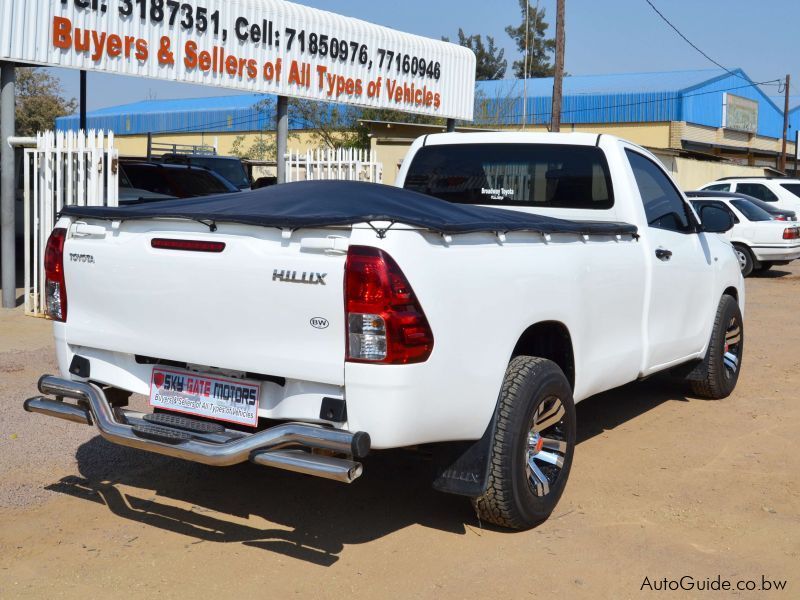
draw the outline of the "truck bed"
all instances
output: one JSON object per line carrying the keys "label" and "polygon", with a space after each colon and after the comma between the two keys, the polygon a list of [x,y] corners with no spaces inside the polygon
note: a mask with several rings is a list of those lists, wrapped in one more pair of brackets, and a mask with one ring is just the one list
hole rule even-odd
{"label": "truck bed", "polygon": [[288,229],[351,225],[358,223],[402,223],[443,234],[486,232],[532,231],[544,234],[567,233],[590,235],[637,235],[637,227],[631,224],[605,221],[574,221],[491,207],[453,204],[434,197],[394,187],[370,183],[341,181],[312,181],[293,183],[244,193],[195,199],[138,204],[117,208],[69,206],[61,210],[63,216],[121,221],[145,219],[184,219],[206,223],[213,228],[215,223],[224,222]]}

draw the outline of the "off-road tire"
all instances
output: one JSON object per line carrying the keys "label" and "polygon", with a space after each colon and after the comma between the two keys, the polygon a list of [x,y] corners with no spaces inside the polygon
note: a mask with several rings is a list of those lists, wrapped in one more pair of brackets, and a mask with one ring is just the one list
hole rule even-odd
{"label": "off-road tire", "polygon": [[[719,304],[715,319],[709,346],[704,360],[695,377],[689,378],[693,393],[698,396],[709,399],[722,399],[730,395],[736,386],[741,369],[744,345],[744,330],[741,312],[737,300],[729,295],[724,295]],[[733,371],[725,367],[725,356],[727,339],[732,319],[738,324],[739,332],[737,368]]]}
{"label": "off-road tire", "polygon": [[[483,495],[472,500],[479,519],[499,526],[518,530],[531,528],[549,517],[561,497],[571,468],[575,442],[575,408],[570,384],[561,369],[552,361],[540,358],[521,356],[513,359],[508,366],[498,401],[495,434],[492,444],[487,489]],[[551,401],[553,397],[559,398],[564,409],[564,415],[558,427],[563,428],[563,437],[567,445],[562,468],[546,495],[538,496],[534,493],[526,473],[526,452],[531,421],[538,406],[545,401]]]}

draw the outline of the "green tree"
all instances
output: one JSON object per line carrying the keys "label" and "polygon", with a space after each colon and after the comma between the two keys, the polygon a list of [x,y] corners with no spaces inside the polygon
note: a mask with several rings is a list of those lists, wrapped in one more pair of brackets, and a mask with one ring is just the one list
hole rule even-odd
{"label": "green tree", "polygon": [[237,136],[232,143],[231,154],[241,159],[260,161],[276,160],[277,146],[275,132],[260,132],[260,133],[250,146],[246,148],[247,135],[241,135]]}
{"label": "green tree", "polygon": [[311,134],[312,138],[323,147],[334,149],[355,147],[359,147],[359,136],[357,130],[360,112],[357,108],[346,105],[330,104],[319,101],[303,99],[290,99],[289,104],[290,118]]}
{"label": "green tree", "polygon": [[36,133],[54,129],[56,118],[74,113],[77,106],[75,99],[64,99],[60,81],[47,71],[40,68],[18,67],[16,71],[17,94],[16,103],[16,131],[19,136],[34,136]]}
{"label": "green tree", "polygon": [[[361,124],[362,121],[380,121],[421,124],[444,125],[444,119],[424,115],[408,113],[387,109],[363,108],[320,101],[292,98],[289,102],[289,119],[297,127],[309,133],[318,146],[332,149],[343,148],[370,149],[369,128]],[[277,146],[274,122],[272,120],[276,110],[276,100],[268,97],[255,104],[253,110],[267,114],[271,117],[269,125],[248,148],[246,135],[241,135],[234,138],[231,153],[239,158],[255,160],[275,160],[277,155]],[[297,138],[297,133],[290,133],[290,138]]]}
{"label": "green tree", "polygon": [[[496,48],[494,37],[486,36],[486,44],[484,44],[482,37],[478,34],[469,36],[464,33],[463,29],[459,28],[458,35],[458,44],[464,47],[471,49],[476,55],[476,80],[480,81],[487,80],[494,80],[503,79],[507,70],[508,62],[504,57],[505,50]],[[450,42],[449,38],[442,36],[443,41]]]}
{"label": "green tree", "polygon": [[524,56],[513,64],[514,73],[517,78],[530,77],[543,77],[552,76],[554,70],[550,58],[555,49],[555,39],[546,37],[546,33],[549,26],[545,19],[545,8],[538,9],[527,0],[519,0],[522,19],[521,23],[518,27],[510,26],[506,27],[506,32],[515,42],[519,51]]}
{"label": "green tree", "polygon": [[354,123],[354,128],[356,135],[356,140],[354,146],[358,148],[370,149],[369,127],[361,124],[362,121],[377,121],[397,123],[423,124],[444,126],[445,120],[441,118],[421,114],[378,108],[364,108],[359,111]]}

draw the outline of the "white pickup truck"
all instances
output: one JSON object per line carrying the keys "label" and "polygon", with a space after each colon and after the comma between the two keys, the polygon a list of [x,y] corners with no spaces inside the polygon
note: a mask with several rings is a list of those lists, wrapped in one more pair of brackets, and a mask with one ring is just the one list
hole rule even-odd
{"label": "white pickup truck", "polygon": [[[528,528],[547,518],[562,495],[572,462],[576,428],[575,401],[670,368],[687,378],[697,395],[721,399],[733,391],[742,365],[744,288],[736,255],[720,234],[733,226],[729,213],[707,206],[698,217],[656,158],[643,149],[611,136],[582,134],[481,133],[432,135],[415,141],[393,187],[351,182],[292,183],[242,195],[154,203],[117,209],[70,207],[64,210],[49,241],[45,261],[48,314],[53,320],[61,377],[44,376],[38,386],[43,395],[25,401],[26,410],[95,426],[111,442],[220,467],[248,461],[349,482],[362,474],[360,459],[371,450],[423,446],[434,451],[434,488],[471,497],[480,518],[510,528]],[[148,396],[154,412],[145,414],[125,408],[131,392]]]}

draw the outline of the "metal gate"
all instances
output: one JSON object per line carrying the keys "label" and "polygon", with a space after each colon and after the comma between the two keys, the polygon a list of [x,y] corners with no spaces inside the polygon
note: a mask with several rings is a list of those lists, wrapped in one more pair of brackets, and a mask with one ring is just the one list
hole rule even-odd
{"label": "metal gate", "polygon": [[91,130],[87,132],[48,132],[38,135],[36,148],[25,149],[24,172],[24,211],[25,315],[44,316],[44,252],[48,238],[55,224],[58,212],[66,205],[95,206],[118,206],[118,151],[114,147],[114,134]]}
{"label": "metal gate", "polygon": [[363,181],[377,183],[382,183],[382,163],[371,160],[370,151],[348,148],[330,149],[326,148],[301,152],[290,152],[287,156],[287,182],[313,180],[340,180]]}

